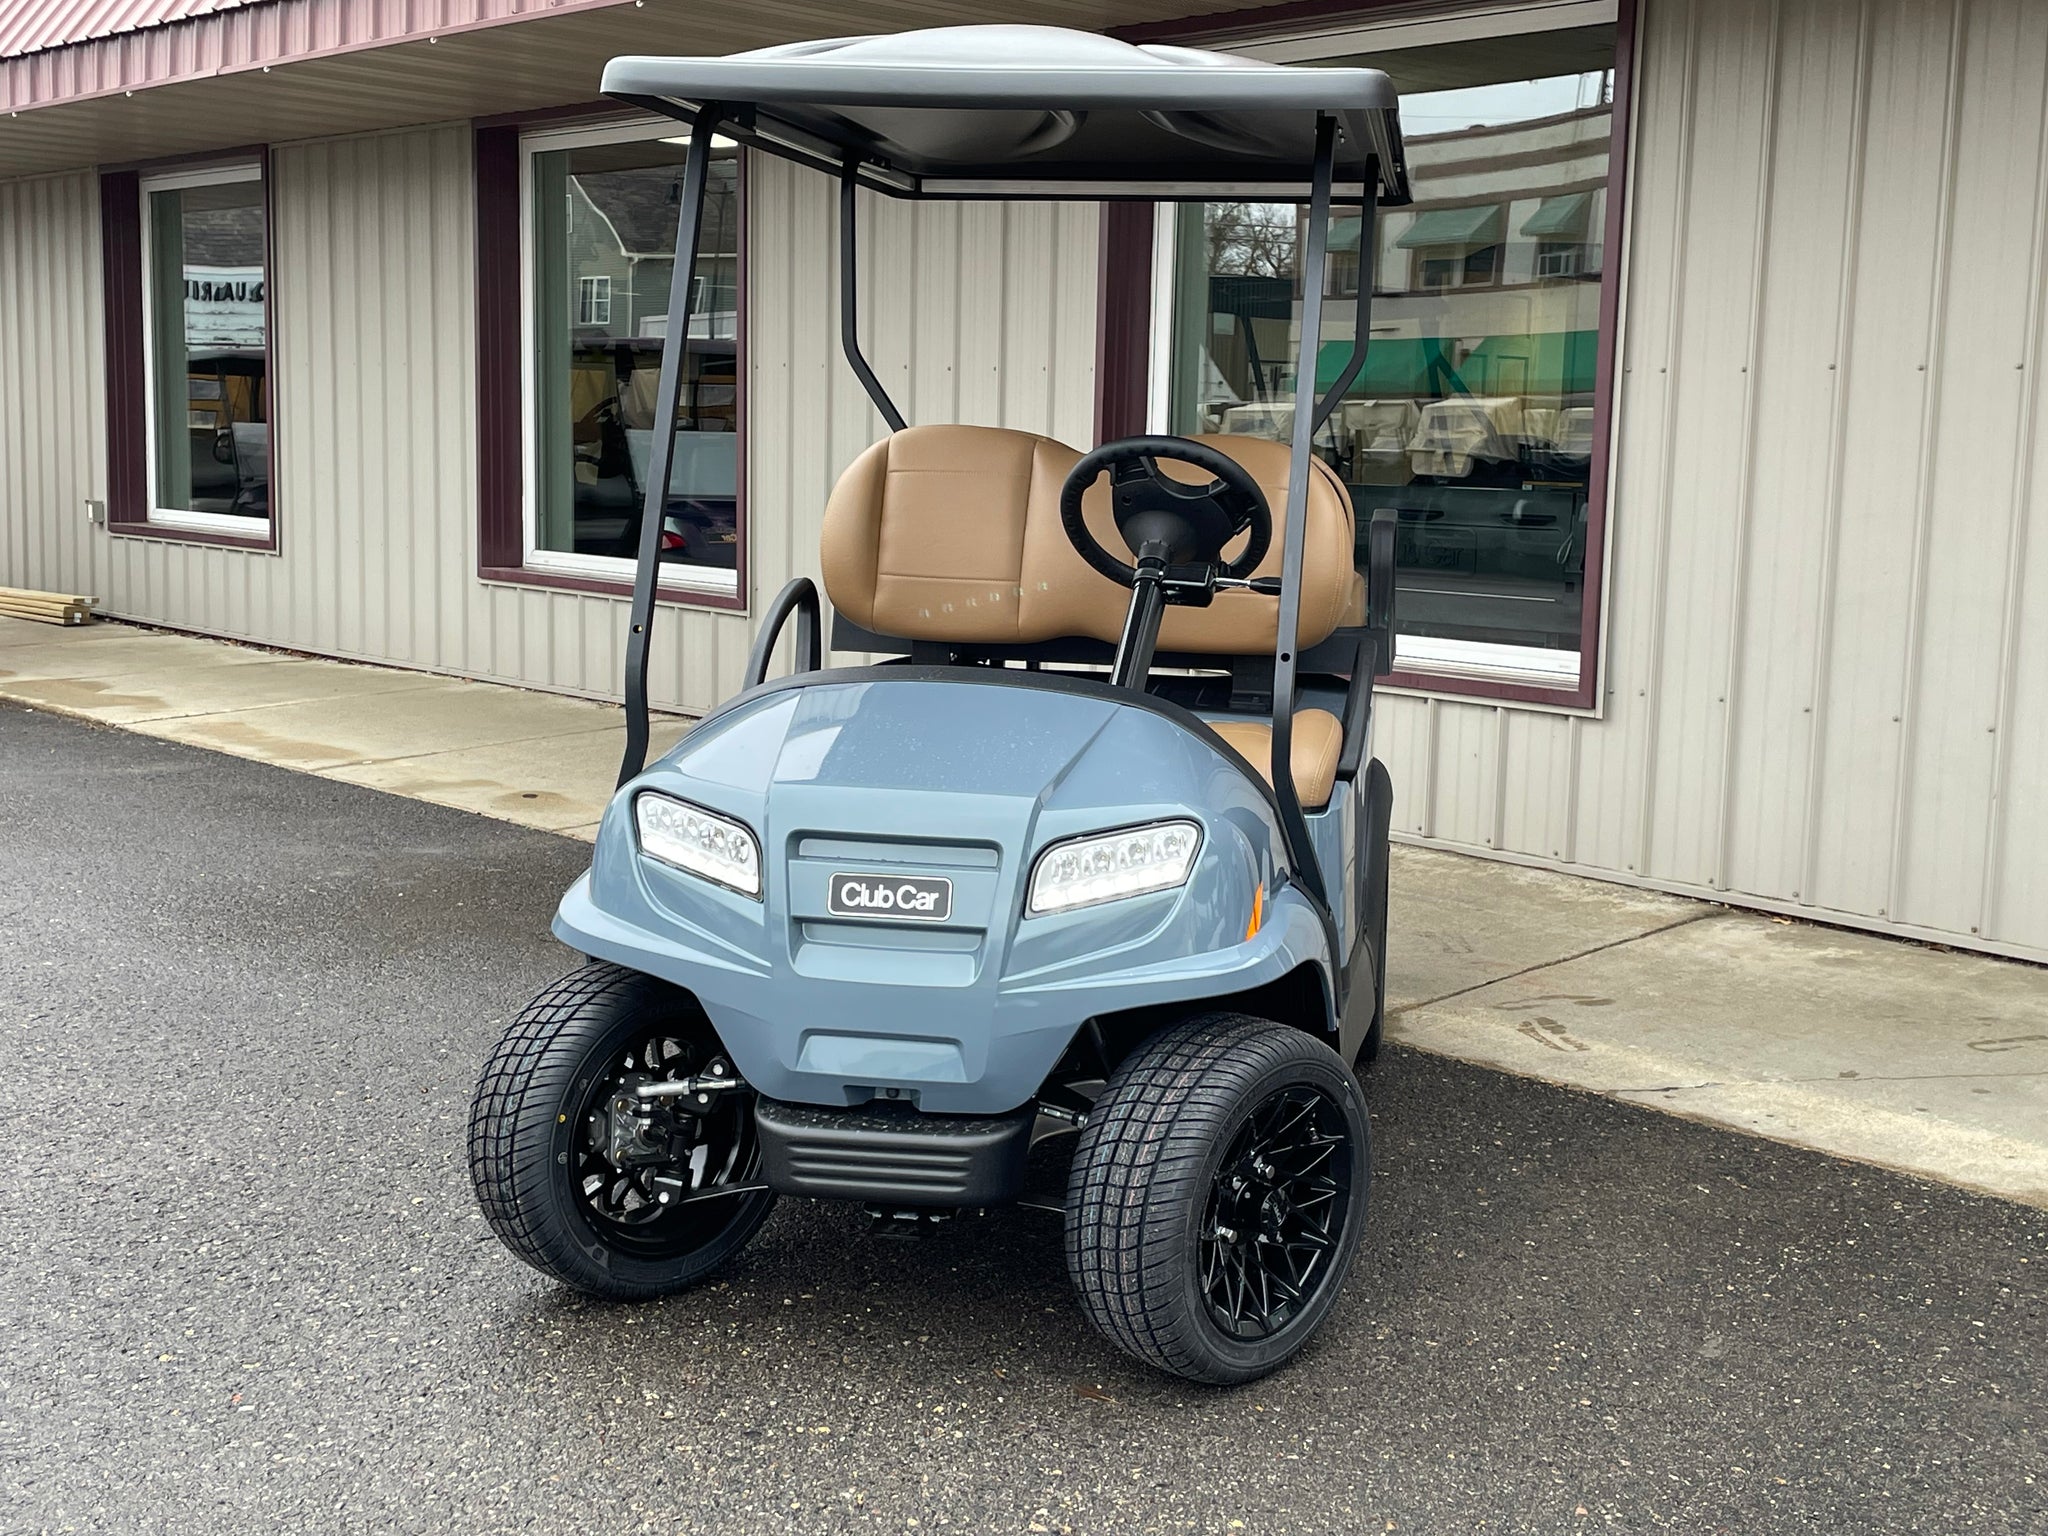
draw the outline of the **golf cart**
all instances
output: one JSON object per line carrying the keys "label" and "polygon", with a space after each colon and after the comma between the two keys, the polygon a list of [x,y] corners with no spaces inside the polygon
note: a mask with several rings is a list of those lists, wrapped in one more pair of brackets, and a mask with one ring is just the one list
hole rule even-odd
{"label": "golf cart", "polygon": [[[841,337],[847,361],[893,432],[847,467],[823,512],[822,563],[836,649],[887,658],[869,666],[822,667],[822,605],[809,579],[792,580],[764,613],[741,691],[648,767],[647,669],[670,434],[655,434],[629,623],[626,757],[587,872],[562,900],[553,931],[591,959],[531,1002],[486,1064],[469,1123],[472,1175],[486,1218],[515,1255],[601,1298],[648,1298],[702,1281],[747,1243],[782,1194],[858,1202],[887,1230],[921,1232],[951,1213],[1021,1201],[1030,1171],[1070,1144],[1061,1210],[1068,1265],[1088,1320],[1139,1360],[1198,1382],[1249,1381],[1293,1357],[1329,1313],[1361,1237],[1370,1161],[1367,1117],[1354,1074],[1381,1034],[1391,781],[1371,749],[1373,679],[1392,666],[1393,520],[1376,515],[1363,542],[1345,488],[1310,445],[1365,360],[1369,278],[1344,376],[1316,396],[1325,243],[1333,206],[1374,212],[1408,195],[1394,89],[1373,69],[1298,69],[1051,28],[975,26],[778,47],[724,58],[618,58],[605,71],[606,93],[689,124],[669,336],[684,337],[712,134],[831,174],[840,185]],[[1134,436],[1081,452],[1044,436],[986,427],[907,423],[861,354],[854,300],[859,189],[905,198],[1272,199],[1308,205],[1292,438]],[[667,348],[654,420],[676,420],[679,348]],[[767,676],[791,621],[795,672]]]}

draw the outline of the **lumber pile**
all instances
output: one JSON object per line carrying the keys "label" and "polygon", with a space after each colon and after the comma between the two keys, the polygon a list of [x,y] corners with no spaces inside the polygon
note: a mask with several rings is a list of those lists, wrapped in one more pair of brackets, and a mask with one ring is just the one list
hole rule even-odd
{"label": "lumber pile", "polygon": [[52,593],[27,589],[0,587],[0,617],[10,617],[68,626],[80,625],[90,622],[97,599],[93,596]]}

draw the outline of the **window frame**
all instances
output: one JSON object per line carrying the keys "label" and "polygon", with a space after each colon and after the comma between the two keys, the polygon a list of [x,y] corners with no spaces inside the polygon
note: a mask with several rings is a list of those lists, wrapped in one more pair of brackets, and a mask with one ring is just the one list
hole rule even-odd
{"label": "window frame", "polygon": [[[261,554],[280,553],[280,458],[276,420],[279,349],[276,330],[275,197],[268,145],[245,146],[101,167],[99,180],[106,421],[106,530],[112,536],[216,546]],[[155,507],[156,468],[146,198],[150,190],[256,180],[263,188],[265,421],[269,467],[269,512],[263,519]]]}
{"label": "window frame", "polygon": [[605,326],[610,324],[612,298],[610,274],[588,274],[578,278],[575,326]]}
{"label": "window frame", "polygon": [[[630,597],[634,570],[632,559],[534,550],[538,444],[534,429],[533,154],[582,144],[673,138],[688,131],[676,120],[644,113],[622,114],[615,103],[594,103],[555,111],[479,118],[472,121],[476,179],[478,403],[478,578],[488,583]],[[737,194],[735,435],[739,438],[735,504],[737,544],[733,569],[664,564],[659,573],[656,598],[666,604],[745,612],[749,605],[749,475],[750,371],[748,362],[749,224],[748,154],[737,154]]]}
{"label": "window frame", "polygon": [[[1617,456],[1620,364],[1628,270],[1628,198],[1635,75],[1637,0],[1552,0],[1546,5],[1477,0],[1410,9],[1391,0],[1298,0],[1291,4],[1206,15],[1198,22],[1148,24],[1115,30],[1124,40],[1223,47],[1271,62],[1299,63],[1356,50],[1370,37],[1392,47],[1610,23],[1615,27],[1614,70],[1599,305],[1593,454],[1587,489],[1587,556],[1581,596],[1581,636],[1575,680],[1546,681],[1539,649],[1406,637],[1397,639],[1395,670],[1381,685],[1399,692],[1520,703],[1572,714],[1600,715],[1606,641],[1605,579],[1611,554],[1608,516]],[[1140,308],[1143,356],[1120,363],[1098,356],[1098,368],[1121,387],[1098,407],[1099,438],[1169,430],[1177,209],[1161,204],[1139,235],[1106,228],[1100,264],[1105,277],[1097,334],[1109,338],[1132,330],[1131,308]],[[1108,282],[1108,275],[1136,267],[1144,281]],[[1517,664],[1496,652],[1526,649],[1533,663]]]}
{"label": "window frame", "polygon": [[269,539],[272,529],[272,515],[257,518],[168,507],[159,499],[159,445],[163,425],[158,419],[155,373],[155,289],[149,200],[154,193],[254,182],[264,188],[265,380],[265,438],[271,439],[270,387],[272,350],[268,301],[270,277],[269,198],[263,166],[253,161],[239,161],[140,174],[137,188],[141,251],[142,348],[145,385],[143,418],[146,474],[145,521],[160,527],[233,536],[257,542]]}

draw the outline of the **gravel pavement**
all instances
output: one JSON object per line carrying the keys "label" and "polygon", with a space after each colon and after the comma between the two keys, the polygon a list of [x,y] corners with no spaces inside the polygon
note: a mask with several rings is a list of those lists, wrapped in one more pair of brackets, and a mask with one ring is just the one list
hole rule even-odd
{"label": "gravel pavement", "polygon": [[1019,1211],[961,1220],[921,1243],[871,1241],[851,1209],[786,1201],[720,1286],[629,1309],[580,1302],[509,1258],[476,1215],[462,1155],[467,1101],[483,1052],[526,995],[574,960],[545,933],[554,897],[588,859],[582,844],[343,784],[0,705],[0,1329],[0,1532],[1409,1532],[2047,1532],[2048,1214],[1417,1053],[1393,1051],[1368,1081],[1378,1156],[1373,1227],[1331,1326],[1296,1368],[1247,1390],[1196,1390],[1149,1375],[1088,1334],[1068,1293],[1054,1217]]}

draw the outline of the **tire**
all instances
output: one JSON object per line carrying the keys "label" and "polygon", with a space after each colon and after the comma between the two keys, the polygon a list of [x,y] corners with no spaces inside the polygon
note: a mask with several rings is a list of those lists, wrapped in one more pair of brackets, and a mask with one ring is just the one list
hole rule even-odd
{"label": "tire", "polygon": [[[1282,1366],[1306,1345],[1333,1307],[1362,1236],[1370,1168],[1369,1124],[1357,1082],[1336,1052],[1298,1029],[1242,1015],[1213,1013],[1167,1027],[1146,1040],[1113,1073],[1082,1129],[1070,1177],[1065,1238],[1068,1268],[1089,1322],[1119,1348],[1161,1371],[1199,1383],[1230,1384],[1254,1380]],[[1249,1334],[1226,1321],[1216,1300],[1215,1256],[1222,1253],[1225,1303],[1232,1297],[1229,1254],[1260,1252],[1292,1265],[1307,1240],[1293,1241],[1284,1219],[1252,1236],[1242,1193],[1246,1140],[1296,1102],[1313,1104],[1311,1125],[1343,1142],[1313,1164],[1313,1147],[1275,1155],[1274,1161],[1321,1170],[1343,1189],[1323,1210],[1326,1246],[1308,1255],[1297,1300],[1264,1334]],[[1293,1221],[1309,1220],[1308,1179],[1289,1183],[1300,1203],[1256,1201],[1260,1212],[1291,1211]]]}
{"label": "tire", "polygon": [[711,1115],[699,1122],[677,1113],[678,1133],[712,1148],[695,1173],[687,1159],[625,1169],[604,1160],[604,1115],[622,1062],[637,1081],[697,1072],[720,1052],[714,1030],[692,998],[662,981],[607,963],[591,961],[545,988],[515,1019],[485,1065],[470,1111],[468,1149],[473,1186],[486,1221],[511,1252],[543,1273],[588,1295],[613,1300],[645,1299],[687,1288],[709,1277],[753,1236],[769,1213],[775,1197],[766,1191],[720,1196],[664,1209],[651,1203],[642,1183],[658,1172],[695,1181],[695,1193],[722,1183],[750,1183],[760,1176],[751,1094],[727,1089]]}

